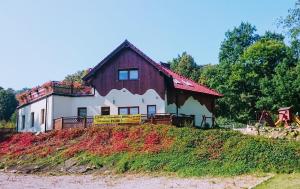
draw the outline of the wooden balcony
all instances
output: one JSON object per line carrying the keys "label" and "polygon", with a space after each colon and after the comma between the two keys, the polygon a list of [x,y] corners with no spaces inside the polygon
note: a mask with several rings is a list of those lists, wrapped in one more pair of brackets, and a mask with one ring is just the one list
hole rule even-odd
{"label": "wooden balcony", "polygon": [[45,83],[41,86],[36,87],[32,89],[18,95],[17,96],[17,100],[19,101],[19,105],[23,105],[32,102],[50,94],[56,94],[72,96],[74,96],[93,95],[93,91],[91,87],[82,85],[79,83],[72,83],[64,82],[53,81]]}

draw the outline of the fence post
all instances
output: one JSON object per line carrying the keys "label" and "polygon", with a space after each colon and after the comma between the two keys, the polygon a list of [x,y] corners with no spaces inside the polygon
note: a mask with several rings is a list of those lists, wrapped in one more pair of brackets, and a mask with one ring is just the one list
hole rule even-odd
{"label": "fence post", "polygon": [[86,128],[87,120],[87,118],[85,116],[83,119],[83,124],[84,128]]}
{"label": "fence post", "polygon": [[65,128],[64,127],[64,121],[62,116],[61,118],[61,129]]}

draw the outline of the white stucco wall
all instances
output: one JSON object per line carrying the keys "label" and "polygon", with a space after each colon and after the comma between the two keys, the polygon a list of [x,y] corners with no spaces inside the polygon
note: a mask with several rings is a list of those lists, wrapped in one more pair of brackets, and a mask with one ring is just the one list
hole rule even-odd
{"label": "white stucco wall", "polygon": [[[151,89],[147,90],[143,95],[133,94],[126,89],[116,90],[118,89],[113,89],[105,96],[100,96],[96,90],[94,96],[71,97],[65,96],[53,95],[48,97],[47,125],[47,130],[53,129],[53,120],[62,117],[66,117],[77,116],[77,111],[79,107],[86,107],[88,116],[101,115],[101,107],[106,106],[110,106],[110,114],[114,115],[118,114],[118,107],[127,107],[138,106],[139,108],[140,114],[147,114],[147,105],[156,105],[156,109],[157,113],[165,113],[165,102],[158,94],[155,90]],[[45,130],[45,125],[41,123],[41,109],[46,109],[46,99],[41,100],[25,106],[19,109],[18,131],[37,132]],[[34,112],[35,117],[34,127],[31,127],[31,112]],[[25,115],[26,124],[25,125],[25,129],[21,129],[22,125],[22,115]]]}
{"label": "white stucco wall", "polygon": [[87,107],[87,116],[92,116],[101,114],[101,107],[105,106],[110,106],[110,114],[114,115],[118,114],[118,107],[125,107],[138,106],[141,114],[147,114],[147,105],[156,105],[156,109],[157,113],[165,113],[165,104],[164,100],[160,97],[156,91],[152,89],[147,90],[143,95],[136,94],[132,94],[131,92],[126,89],[116,90],[118,89],[112,89],[106,96],[102,96],[95,90],[95,96],[89,97],[74,97],[58,96],[54,96],[54,108],[53,115],[54,119],[61,117],[77,116],[77,109],[80,107]]}
{"label": "white stucco wall", "polygon": [[[46,125],[41,123],[42,116],[41,115],[41,110],[45,108],[45,123],[47,122],[47,130],[51,129],[52,127],[52,118],[53,120],[52,113],[53,108],[52,106],[53,98],[54,97],[50,96],[48,97],[33,103],[27,105],[22,107],[23,108],[18,109],[18,131],[21,132],[42,132],[45,130],[45,126]],[[31,113],[34,112],[34,125],[32,128],[31,121]],[[22,116],[25,115],[25,127],[26,128],[22,129]],[[46,108],[46,100],[48,101],[47,104],[47,111]]]}
{"label": "white stucco wall", "polygon": [[[202,105],[196,100],[192,97],[189,97],[185,102],[179,109],[178,107],[178,113],[181,114],[191,115],[195,115],[195,124],[196,126],[200,126],[203,118],[202,116],[204,115],[208,117],[212,117],[212,113],[207,109],[205,105]],[[166,110],[168,113],[172,113],[176,114],[176,106],[174,102],[173,104],[166,105]],[[210,118],[205,120],[211,127],[212,123],[212,119]]]}

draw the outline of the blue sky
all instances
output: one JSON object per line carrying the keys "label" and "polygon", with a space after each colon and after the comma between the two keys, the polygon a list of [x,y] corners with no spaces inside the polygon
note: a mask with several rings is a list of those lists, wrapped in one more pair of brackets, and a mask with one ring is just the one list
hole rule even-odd
{"label": "blue sky", "polygon": [[16,89],[36,86],[50,80],[62,80],[65,75],[94,66],[122,42],[127,39],[156,61],[168,61],[185,51],[192,55],[198,64],[217,63],[220,44],[226,31],[238,25],[243,21],[247,21],[256,26],[259,33],[264,33],[265,30],[280,31],[277,27],[276,20],[281,16],[285,16],[288,9],[293,7],[295,0],[229,0],[191,1],[160,0],[144,1],[140,0],[132,1],[118,0],[95,1],[59,0],[27,1],[1,0],[0,6],[0,86],[6,88],[10,87]]}

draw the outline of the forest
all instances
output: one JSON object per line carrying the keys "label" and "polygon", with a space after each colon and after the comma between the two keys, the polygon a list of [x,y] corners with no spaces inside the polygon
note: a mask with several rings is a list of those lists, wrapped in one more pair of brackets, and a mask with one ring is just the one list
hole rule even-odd
{"label": "forest", "polygon": [[[258,113],[264,110],[276,112],[279,107],[293,106],[295,112],[300,112],[300,18],[300,0],[296,0],[295,7],[288,10],[287,17],[277,18],[278,31],[266,31],[262,34],[258,34],[256,26],[247,22],[243,22],[239,25],[226,31],[224,39],[220,44],[219,53],[219,62],[200,66],[188,52],[183,52],[176,57],[169,61],[172,70],[207,86],[215,89],[225,96],[217,100],[216,107],[216,114],[219,120],[224,120],[230,122],[248,123],[246,122],[256,119]],[[0,87],[0,120],[10,121],[14,122],[15,116],[14,112],[17,106],[17,102],[14,96],[18,92],[11,89],[4,89]],[[86,71],[78,71],[77,73],[66,76],[65,80],[72,81],[81,81],[82,76],[86,74]],[[200,55],[206,52],[199,52]]]}

